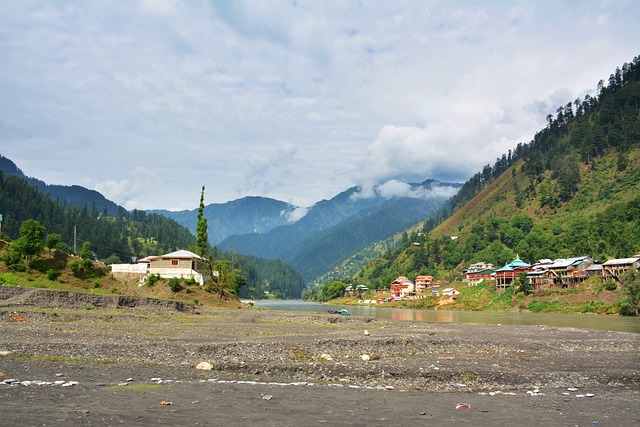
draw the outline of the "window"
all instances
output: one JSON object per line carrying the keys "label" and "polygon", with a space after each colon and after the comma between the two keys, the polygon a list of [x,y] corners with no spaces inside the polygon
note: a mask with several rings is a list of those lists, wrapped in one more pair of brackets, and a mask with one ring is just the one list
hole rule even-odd
{"label": "window", "polygon": [[172,259],[171,261],[171,265],[173,266],[177,266],[179,262],[180,261],[176,259]]}

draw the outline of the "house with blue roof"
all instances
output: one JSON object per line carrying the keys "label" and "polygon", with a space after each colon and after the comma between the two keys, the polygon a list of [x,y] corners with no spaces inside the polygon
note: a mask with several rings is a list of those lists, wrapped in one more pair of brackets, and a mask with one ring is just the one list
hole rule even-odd
{"label": "house with blue roof", "polygon": [[531,265],[523,261],[517,256],[511,263],[507,263],[501,268],[495,271],[495,281],[496,279],[495,287],[496,291],[500,291],[510,287],[519,276],[521,272],[525,272],[531,269]]}

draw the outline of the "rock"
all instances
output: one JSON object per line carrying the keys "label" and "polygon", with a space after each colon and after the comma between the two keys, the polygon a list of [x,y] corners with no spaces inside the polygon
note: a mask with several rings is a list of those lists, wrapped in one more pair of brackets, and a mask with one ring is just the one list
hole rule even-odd
{"label": "rock", "polygon": [[370,331],[368,330],[364,330],[364,335],[366,336],[370,336]]}
{"label": "rock", "polygon": [[370,360],[370,356],[367,354],[363,354],[360,356],[363,361],[368,361]]}
{"label": "rock", "polygon": [[333,361],[333,359],[331,355],[324,353],[320,355],[320,359],[322,359],[328,361]]}
{"label": "rock", "polygon": [[211,363],[207,362],[200,362],[195,368],[195,369],[202,370],[213,370],[213,366]]}

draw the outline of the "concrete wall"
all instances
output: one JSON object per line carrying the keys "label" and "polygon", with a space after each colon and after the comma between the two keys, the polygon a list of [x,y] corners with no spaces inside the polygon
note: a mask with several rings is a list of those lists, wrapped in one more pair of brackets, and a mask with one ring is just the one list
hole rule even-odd
{"label": "concrete wall", "polygon": [[134,273],[143,274],[147,272],[147,263],[140,263],[136,264],[111,264],[111,273]]}

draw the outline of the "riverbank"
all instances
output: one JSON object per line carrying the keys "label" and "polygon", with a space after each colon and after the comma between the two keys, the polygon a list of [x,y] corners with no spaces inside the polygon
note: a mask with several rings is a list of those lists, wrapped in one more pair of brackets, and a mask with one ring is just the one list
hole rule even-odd
{"label": "riverbank", "polygon": [[[440,289],[449,288],[454,288],[460,293],[455,298],[444,296],[433,296],[429,293],[416,298],[410,298],[384,302],[378,305],[394,308],[402,307],[416,309],[492,311],[510,311],[544,313],[577,313],[618,314],[620,310],[619,302],[624,296],[620,285],[613,289],[608,289],[600,278],[595,277],[573,287],[565,288],[548,288],[528,294],[521,292],[516,292],[511,287],[501,292],[497,292],[487,283],[483,283],[476,286],[470,287],[463,283],[441,286]],[[348,296],[332,299],[330,303],[345,305],[366,305],[363,301],[375,301],[392,299],[392,295],[388,292],[378,293],[369,292],[359,296]]]}
{"label": "riverbank", "polygon": [[[394,321],[323,314],[273,312],[255,309],[216,310],[200,308],[200,312],[165,312],[130,309],[55,309],[14,305],[0,309],[0,404],[3,410],[3,425],[67,425],[71,424],[180,425],[294,425],[324,423],[335,425],[376,425],[426,423],[438,425],[527,423],[533,425],[589,425],[593,422],[611,425],[630,425],[640,421],[638,404],[640,380],[639,334],[541,326],[486,325]],[[211,371],[194,368],[202,362],[211,363]]]}

